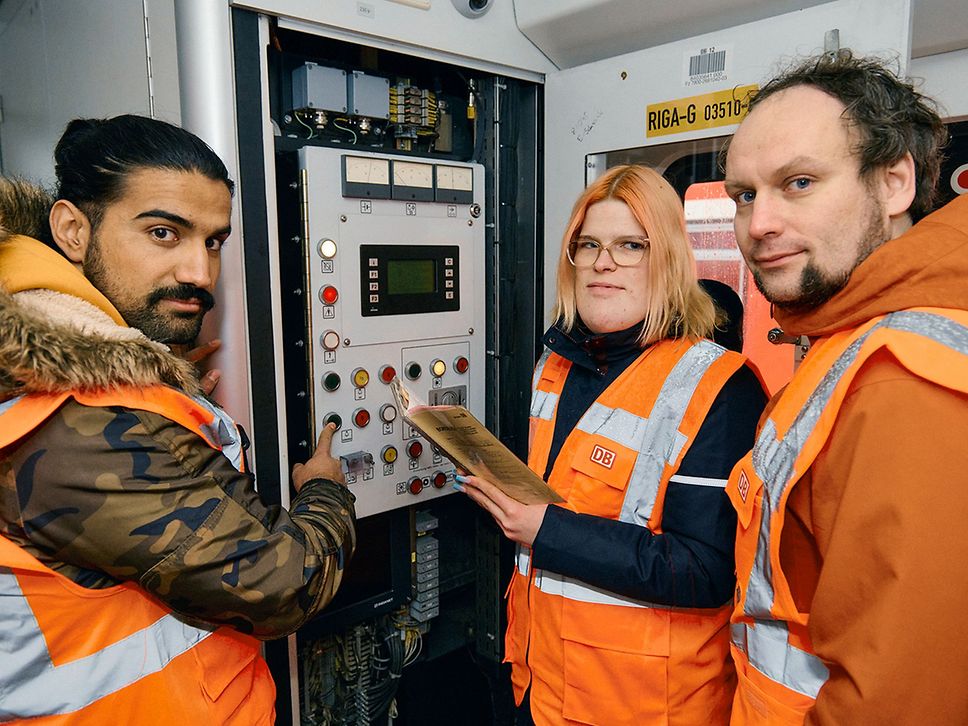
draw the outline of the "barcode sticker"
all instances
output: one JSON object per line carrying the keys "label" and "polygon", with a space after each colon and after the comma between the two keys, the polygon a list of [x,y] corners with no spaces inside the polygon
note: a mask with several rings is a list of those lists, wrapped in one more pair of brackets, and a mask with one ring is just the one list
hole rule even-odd
{"label": "barcode sticker", "polygon": [[684,60],[684,85],[688,87],[723,81],[728,79],[733,49],[729,46],[710,46],[685,52]]}

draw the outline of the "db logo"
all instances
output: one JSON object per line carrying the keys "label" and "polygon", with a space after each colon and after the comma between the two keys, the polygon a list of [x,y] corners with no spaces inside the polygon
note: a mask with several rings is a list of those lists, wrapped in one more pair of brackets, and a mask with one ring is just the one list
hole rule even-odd
{"label": "db logo", "polygon": [[750,486],[750,483],[746,475],[745,471],[741,471],[741,472],[738,484],[738,491],[743,502],[746,502]]}
{"label": "db logo", "polygon": [[597,463],[610,469],[613,465],[616,457],[615,453],[596,444],[591,454],[590,459],[593,463]]}

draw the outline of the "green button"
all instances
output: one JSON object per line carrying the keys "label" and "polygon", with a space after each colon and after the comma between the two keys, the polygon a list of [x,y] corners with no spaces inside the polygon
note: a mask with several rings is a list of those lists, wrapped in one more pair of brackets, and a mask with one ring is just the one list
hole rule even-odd
{"label": "green button", "polygon": [[335,372],[327,372],[323,378],[323,385],[326,391],[335,391],[341,386],[341,379],[339,374]]}

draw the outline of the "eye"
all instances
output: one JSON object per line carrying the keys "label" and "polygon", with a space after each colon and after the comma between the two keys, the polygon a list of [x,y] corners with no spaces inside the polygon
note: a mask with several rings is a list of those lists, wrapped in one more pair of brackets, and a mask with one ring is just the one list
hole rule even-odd
{"label": "eye", "polygon": [[752,203],[755,197],[755,193],[751,191],[741,191],[734,196],[734,200],[737,205],[742,206],[747,205]]}
{"label": "eye", "polygon": [[810,187],[812,183],[811,179],[804,177],[798,177],[789,181],[789,186],[794,190],[799,191],[804,190]]}
{"label": "eye", "polygon": [[165,243],[170,243],[177,240],[177,236],[174,230],[166,227],[156,227],[148,231],[154,240]]}
{"label": "eye", "polygon": [[212,251],[219,252],[226,243],[227,238],[223,237],[214,237],[206,239],[206,249]]}
{"label": "eye", "polygon": [[645,249],[647,245],[643,241],[635,239],[630,239],[628,240],[624,240],[619,243],[622,248],[632,251],[639,251]]}
{"label": "eye", "polygon": [[576,249],[597,249],[601,246],[597,241],[590,239],[579,239],[576,243]]}

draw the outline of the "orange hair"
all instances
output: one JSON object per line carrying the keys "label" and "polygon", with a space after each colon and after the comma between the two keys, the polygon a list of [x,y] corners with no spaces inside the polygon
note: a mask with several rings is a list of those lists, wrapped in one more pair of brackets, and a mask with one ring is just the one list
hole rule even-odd
{"label": "orange hair", "polygon": [[636,165],[623,165],[612,168],[590,184],[576,202],[564,235],[559,258],[556,302],[553,314],[567,332],[574,327],[578,317],[575,290],[575,269],[567,259],[567,247],[580,234],[588,207],[600,201],[614,199],[624,202],[651,239],[648,259],[648,301],[639,341],[643,347],[665,338],[702,338],[711,336],[716,320],[715,308],[711,299],[698,284],[694,259],[686,231],[683,207],[678,195],[672,187],[660,174],[649,168]]}

